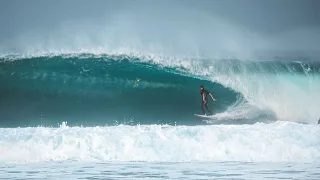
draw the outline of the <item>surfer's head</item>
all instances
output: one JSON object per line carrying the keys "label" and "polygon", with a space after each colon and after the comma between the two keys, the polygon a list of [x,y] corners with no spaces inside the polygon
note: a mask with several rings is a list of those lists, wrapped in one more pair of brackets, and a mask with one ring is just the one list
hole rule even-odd
{"label": "surfer's head", "polygon": [[201,92],[203,89],[204,91],[204,86],[202,84],[200,87]]}

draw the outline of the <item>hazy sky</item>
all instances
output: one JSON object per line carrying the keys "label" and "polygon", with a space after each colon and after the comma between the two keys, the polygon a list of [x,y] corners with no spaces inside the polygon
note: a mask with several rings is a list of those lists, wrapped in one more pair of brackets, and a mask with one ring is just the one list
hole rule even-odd
{"label": "hazy sky", "polygon": [[[320,0],[169,0],[150,1],[134,0],[96,0],[92,1],[86,0],[30,0],[26,1],[20,0],[2,0],[0,3],[0,45],[5,46],[10,42],[13,47],[11,39],[24,34],[32,32],[35,34],[46,32],[50,32],[54,29],[59,29],[67,23],[77,25],[77,28],[81,27],[88,34],[97,32],[88,27],[90,23],[95,24],[96,30],[100,26],[111,26],[108,19],[116,19],[132,25],[123,33],[127,35],[131,27],[139,27],[139,33],[146,37],[148,33],[158,31],[165,35],[169,35],[172,31],[181,32],[178,28],[186,28],[191,29],[200,25],[203,30],[207,26],[210,30],[200,33],[207,33],[207,37],[215,29],[219,26],[216,21],[238,27],[245,28],[256,34],[269,35],[277,34],[289,31],[304,29],[313,29],[318,30],[320,26]],[[121,17],[122,14],[128,14],[126,18]],[[132,19],[128,17],[138,15]],[[217,24],[213,26],[208,27],[211,24]]]}
{"label": "hazy sky", "polygon": [[215,16],[223,17],[246,26],[268,32],[279,31],[288,28],[292,28],[300,26],[320,26],[320,1],[316,0],[224,0],[190,0],[156,1],[128,0],[119,0],[115,1],[109,0],[96,0],[92,1],[84,0],[67,0],[69,1],[59,0],[52,1],[46,0],[30,0],[26,1],[16,0],[2,0],[0,3],[0,23],[2,27],[0,29],[0,36],[2,37],[32,28],[43,28],[55,26],[60,22],[86,18],[91,19],[106,17],[115,13],[127,10],[140,11],[144,11],[144,7],[165,13],[170,9],[171,10],[176,8],[185,7],[199,11],[202,11]]}

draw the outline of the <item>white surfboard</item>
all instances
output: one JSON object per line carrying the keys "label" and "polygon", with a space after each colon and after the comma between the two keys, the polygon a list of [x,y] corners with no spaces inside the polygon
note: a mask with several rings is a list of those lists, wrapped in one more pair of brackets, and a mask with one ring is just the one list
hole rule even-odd
{"label": "white surfboard", "polygon": [[204,118],[210,118],[210,116],[197,114],[193,114],[196,116]]}

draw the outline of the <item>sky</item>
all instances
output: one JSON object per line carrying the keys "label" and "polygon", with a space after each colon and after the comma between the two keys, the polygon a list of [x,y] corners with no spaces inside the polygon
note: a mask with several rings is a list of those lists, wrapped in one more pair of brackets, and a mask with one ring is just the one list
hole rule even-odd
{"label": "sky", "polygon": [[[320,1],[316,0],[193,0],[165,0],[153,1],[131,0],[97,0],[93,1],[81,0],[70,0],[66,1],[60,0],[51,1],[47,0],[30,0],[26,1],[16,0],[1,0],[0,5],[0,47],[6,51],[14,49],[24,50],[31,46],[37,48],[45,42],[48,48],[78,48],[82,46],[89,47],[105,47],[112,42],[112,46],[121,47],[120,42],[131,47],[135,47],[139,50],[157,48],[164,52],[173,52],[184,53],[192,49],[198,49],[192,53],[211,54],[212,49],[221,52],[225,50],[236,52],[251,52],[255,50],[272,50],[276,49],[291,50],[309,50],[316,51],[319,44],[320,14]],[[297,45],[304,42],[304,45]]]}

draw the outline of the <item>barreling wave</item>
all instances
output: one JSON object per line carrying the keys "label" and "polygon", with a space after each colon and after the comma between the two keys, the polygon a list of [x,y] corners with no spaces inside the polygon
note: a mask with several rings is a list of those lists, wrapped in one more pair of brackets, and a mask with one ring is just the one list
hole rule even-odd
{"label": "barreling wave", "polygon": [[18,56],[6,56],[1,59],[0,65],[1,85],[1,126],[7,127],[22,126],[54,126],[63,121],[67,121],[71,125],[89,126],[94,125],[137,124],[199,124],[203,123],[193,117],[193,113],[200,113],[200,102],[199,85],[203,84],[217,99],[216,103],[212,103],[214,114],[212,122],[219,120],[233,120],[228,122],[248,123],[270,120],[284,120],[310,123],[314,123],[319,116],[320,102],[315,100],[320,98],[320,66],[319,62],[311,61],[248,61],[229,59],[186,59],[99,54],[63,54],[61,55],[47,55],[26,57]]}
{"label": "barreling wave", "polygon": [[228,89],[217,83],[204,80],[181,74],[176,68],[168,68],[148,62],[144,62],[140,59],[123,55],[119,56],[81,54],[69,56],[35,57],[29,59],[9,60],[1,63],[2,82],[5,86],[1,86],[2,96],[2,125],[9,126],[33,126],[37,125],[54,126],[63,121],[67,121],[71,125],[112,125],[116,123],[143,124],[182,124],[195,124],[193,113],[199,113],[200,102],[199,85],[203,84],[207,85],[209,91],[214,89],[214,95],[223,97],[220,102],[213,107],[215,112],[223,111],[230,105],[237,100],[238,93]]}

